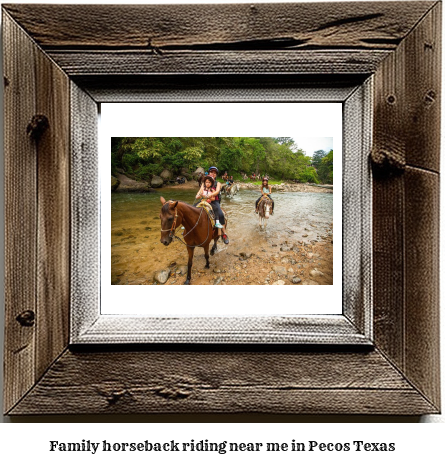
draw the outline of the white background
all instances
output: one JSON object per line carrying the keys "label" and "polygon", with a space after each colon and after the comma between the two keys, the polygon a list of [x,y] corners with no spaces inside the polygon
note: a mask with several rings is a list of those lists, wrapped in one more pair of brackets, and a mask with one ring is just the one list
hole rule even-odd
{"label": "white background", "polygon": [[[148,104],[137,103],[133,104],[101,104],[100,143],[100,170],[103,181],[101,185],[101,314],[131,314],[137,309],[139,314],[154,314],[155,309],[163,308],[162,304],[165,294],[164,286],[111,286],[111,194],[109,186],[110,170],[110,137],[165,137],[169,136],[184,137],[210,137],[214,136],[235,137],[267,136],[272,137],[293,137],[298,145],[298,136],[313,137],[329,136],[334,138],[334,176],[336,188],[334,192],[334,284],[324,286],[246,286],[227,285],[220,290],[233,304],[224,308],[224,315],[269,314],[279,315],[300,314],[342,314],[342,282],[341,277],[342,229],[341,162],[342,144],[342,103],[168,103]],[[216,289],[212,286],[175,286],[175,295],[181,297],[181,304],[174,309],[176,315],[198,315],[195,297],[198,291],[202,301],[214,298]],[[246,305],[246,292],[250,295],[261,295],[262,306],[254,305],[251,312]],[[221,315],[217,304],[213,306],[213,315]],[[148,124],[146,115],[156,115]],[[195,253],[203,255],[203,249],[199,248]],[[211,258],[212,263],[217,262],[218,256]],[[163,252],[168,255],[170,251],[167,247]],[[222,253],[230,253],[230,246]],[[287,302],[280,305],[276,302]]]}
{"label": "white background", "polygon": [[[273,456],[262,454],[258,456],[241,454],[234,455],[205,455],[175,456],[143,455],[122,455],[118,453],[106,458],[107,463],[121,463],[125,460],[135,464],[162,463],[200,463],[221,462],[241,463],[251,459],[260,464],[279,460],[279,463],[337,463],[341,464],[354,463],[372,464],[419,463],[442,464],[444,455],[443,442],[445,435],[445,415],[423,416],[420,421],[440,424],[421,425],[417,424],[392,424],[392,422],[418,421],[418,418],[345,416],[298,417],[274,416],[268,418],[251,416],[247,421],[276,422],[261,424],[243,424],[245,416],[218,417],[210,416],[199,416],[196,421],[221,422],[209,424],[162,424],[162,422],[185,421],[175,416],[139,416],[121,417],[106,416],[94,417],[34,417],[14,420],[16,424],[7,424],[12,420],[3,417],[4,424],[0,426],[0,460],[4,463],[44,462],[58,464],[103,463],[104,455],[91,455],[87,453],[68,453],[52,455],[48,452],[50,440],[80,441],[84,439],[118,441],[162,440],[167,441],[173,438],[186,441],[193,437],[197,440],[205,438],[214,440],[263,441],[315,440],[329,442],[359,440],[397,442],[396,453],[385,453],[371,452],[362,454],[318,453],[311,456],[283,454]],[[442,344],[442,398],[445,402],[444,388],[445,355]],[[149,422],[145,424],[90,424],[94,422]],[[445,197],[442,188],[441,205],[441,218],[445,217]],[[0,350],[3,351],[3,339],[4,321],[2,317],[0,332]],[[444,317],[440,326],[444,335]],[[187,2],[170,0],[169,4]],[[442,125],[442,148],[445,143]],[[441,270],[445,269],[441,253]],[[78,0],[70,3],[91,3]],[[301,424],[314,421],[321,424]],[[48,422],[38,426],[35,422]],[[62,421],[70,424],[57,425]],[[331,424],[336,421],[347,423]],[[0,207],[4,213],[2,200]],[[251,3],[242,0],[238,3]],[[226,425],[227,420],[234,423]],[[4,195],[1,186],[0,195]],[[363,421],[368,423],[354,424]],[[45,3],[61,3],[57,1]]]}

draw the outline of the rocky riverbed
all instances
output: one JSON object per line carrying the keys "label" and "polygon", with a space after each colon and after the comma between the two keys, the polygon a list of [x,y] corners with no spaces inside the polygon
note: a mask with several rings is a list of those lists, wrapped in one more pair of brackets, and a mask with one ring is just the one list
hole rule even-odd
{"label": "rocky riverbed", "polygon": [[[333,283],[332,254],[332,235],[329,234],[325,241],[312,244],[303,242],[291,243],[273,244],[269,247],[260,249],[256,248],[239,251],[236,246],[229,250],[228,246],[220,246],[219,252],[210,259],[211,264],[210,269],[204,269],[205,258],[201,252],[197,254],[192,271],[192,284],[232,285],[328,285]],[[187,270],[185,253],[181,258],[172,262],[166,267],[155,272],[151,280],[147,279],[146,284],[164,284],[168,285],[183,284]]]}
{"label": "rocky riverbed", "polygon": [[[210,257],[210,269],[205,269],[205,260],[203,248],[196,248],[192,271],[192,284],[219,285],[324,285],[333,283],[333,246],[332,195],[327,193],[293,192],[276,192],[274,196],[276,207],[275,215],[270,218],[265,230],[259,230],[258,215],[254,215],[254,203],[258,195],[253,191],[244,189],[232,199],[223,198],[223,207],[227,212],[229,220],[228,232],[230,244],[226,245],[219,241],[217,254]],[[186,247],[177,240],[167,247],[160,243],[160,226],[159,213],[161,206],[160,195],[191,203],[196,192],[195,187],[180,185],[174,188],[162,189],[153,194],[112,194],[111,249],[111,283],[115,285],[181,285],[186,279],[188,255]],[[178,228],[177,235],[182,233]]]}

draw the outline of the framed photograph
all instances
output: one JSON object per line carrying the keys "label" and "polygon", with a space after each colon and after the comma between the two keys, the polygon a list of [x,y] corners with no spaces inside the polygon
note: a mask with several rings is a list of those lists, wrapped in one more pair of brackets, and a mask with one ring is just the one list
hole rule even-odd
{"label": "framed photograph", "polygon": [[[440,412],[438,294],[441,25],[441,2],[395,2],[193,5],[2,5],[5,114],[6,315],[4,412],[9,415],[103,413],[167,413],[420,414]],[[266,230],[260,231],[254,211],[256,194],[245,192],[227,201],[227,236],[236,239],[211,255],[209,272],[206,248],[195,253],[192,266],[184,250],[202,244],[188,241],[184,207],[169,198],[125,218],[131,231],[119,224],[109,183],[111,137],[242,138],[260,136],[280,145],[279,136],[304,136],[332,137],[335,155],[333,194],[321,194],[327,207],[309,206],[297,222],[286,221],[284,211],[295,200],[279,194]],[[322,114],[309,119],[310,109],[322,104],[337,106],[336,130],[324,129]],[[331,280],[316,282],[325,257],[317,248],[332,241]],[[300,227],[320,213],[320,224],[333,224],[329,231]],[[169,245],[173,233],[186,243],[182,251]],[[157,259],[171,281],[159,285]],[[160,198],[165,188],[140,198]],[[268,277],[260,280],[253,270],[264,269]],[[138,208],[128,204],[119,208],[126,213]],[[116,272],[120,260],[130,264]],[[312,276],[319,287],[305,284]],[[176,286],[186,279],[192,286]],[[240,232],[242,221],[251,225]]]}

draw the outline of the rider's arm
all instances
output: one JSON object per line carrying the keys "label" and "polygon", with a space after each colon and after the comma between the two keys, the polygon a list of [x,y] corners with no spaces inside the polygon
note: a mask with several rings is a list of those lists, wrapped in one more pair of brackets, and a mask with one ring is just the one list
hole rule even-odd
{"label": "rider's arm", "polygon": [[201,197],[202,197],[203,186],[202,184],[199,190],[197,196],[196,194],[196,199],[200,198]]}
{"label": "rider's arm", "polygon": [[216,189],[212,195],[212,197],[214,196],[216,197],[219,193],[221,189],[221,184],[218,182],[217,181]]}

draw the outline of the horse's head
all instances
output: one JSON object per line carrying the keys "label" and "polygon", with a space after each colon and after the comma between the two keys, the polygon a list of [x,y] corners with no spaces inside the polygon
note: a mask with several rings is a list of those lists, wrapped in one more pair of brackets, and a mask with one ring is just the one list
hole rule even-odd
{"label": "horse's head", "polygon": [[160,199],[163,206],[162,206],[160,214],[161,224],[161,243],[167,246],[172,242],[176,228],[179,224],[177,216],[178,214],[177,209],[178,201],[166,201],[162,196]]}

